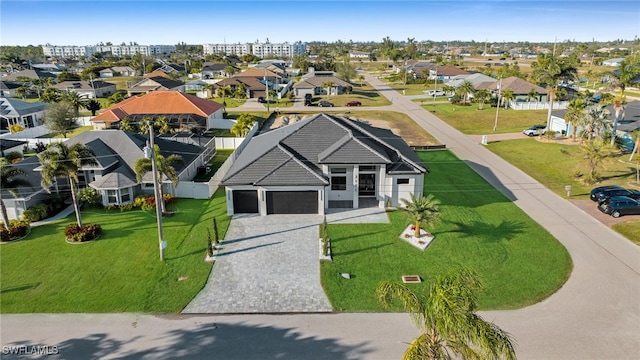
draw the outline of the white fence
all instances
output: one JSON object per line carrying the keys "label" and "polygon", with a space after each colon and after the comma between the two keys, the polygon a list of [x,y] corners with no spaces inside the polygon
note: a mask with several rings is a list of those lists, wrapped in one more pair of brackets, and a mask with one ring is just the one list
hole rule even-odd
{"label": "white fence", "polygon": [[[520,102],[510,101],[508,106],[515,110],[543,110],[549,108],[549,102]],[[568,105],[568,101],[553,101],[553,109],[566,109]]]}

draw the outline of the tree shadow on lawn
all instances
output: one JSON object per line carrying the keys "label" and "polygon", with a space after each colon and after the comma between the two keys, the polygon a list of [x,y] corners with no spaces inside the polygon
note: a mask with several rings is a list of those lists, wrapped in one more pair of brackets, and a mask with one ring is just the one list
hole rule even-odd
{"label": "tree shadow on lawn", "polygon": [[[296,327],[278,327],[265,325],[239,324],[219,322],[200,324],[190,329],[178,329],[168,330],[158,336],[140,335],[124,340],[115,337],[108,333],[92,333],[80,338],[69,338],[56,345],[60,355],[68,359],[96,359],[115,356],[119,359],[203,359],[217,358],[224,359],[272,359],[291,360],[304,358],[309,360],[366,358],[373,350],[367,342],[346,345],[338,338],[321,338],[302,334]],[[12,347],[25,346],[28,352],[33,346],[39,348],[53,345],[41,343],[36,339],[26,339],[7,344]],[[2,358],[22,358],[25,354],[13,356],[4,354]]]}
{"label": "tree shadow on lawn", "polygon": [[500,242],[504,240],[508,241],[513,239],[518,235],[525,233],[526,227],[523,223],[512,221],[504,221],[497,225],[493,225],[475,220],[470,223],[466,223],[450,221],[446,222],[456,226],[456,229],[450,230],[444,232],[462,234],[463,237],[469,237],[480,238],[480,240],[487,243]]}
{"label": "tree shadow on lawn", "polygon": [[37,282],[35,283],[17,286],[1,289],[0,290],[0,295],[3,294],[11,292],[20,291],[31,290],[37,288],[41,283],[42,282]]}
{"label": "tree shadow on lawn", "polygon": [[635,167],[628,167],[628,171],[620,170],[617,171],[608,176],[601,176],[600,179],[601,181],[615,179],[620,180],[619,178],[623,177],[624,178],[632,176],[635,176],[637,171],[636,171]]}
{"label": "tree shadow on lawn", "polygon": [[333,256],[337,256],[350,255],[362,252],[379,249],[385,247],[393,245],[393,244],[394,243],[390,242],[388,243],[384,243],[367,247],[358,248],[353,250],[343,251],[333,251],[332,249],[332,254]]}

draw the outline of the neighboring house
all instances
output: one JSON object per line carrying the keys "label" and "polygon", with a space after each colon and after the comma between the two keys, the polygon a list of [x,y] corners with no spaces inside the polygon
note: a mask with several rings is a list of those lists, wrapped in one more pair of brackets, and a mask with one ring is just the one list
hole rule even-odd
{"label": "neighboring house", "polygon": [[423,193],[423,177],[428,170],[410,147],[399,137],[389,130],[373,127],[365,123],[346,118],[324,114],[317,114],[308,118],[263,134],[253,137],[238,157],[222,180],[221,185],[225,186],[228,214],[247,213],[257,213],[262,215],[292,213],[324,214],[327,208],[358,208],[372,205],[380,207],[387,205],[397,206],[402,198],[410,199],[410,194],[420,197]]}
{"label": "neighboring house", "polygon": [[131,96],[141,94],[147,94],[152,92],[161,91],[174,91],[185,92],[185,87],[183,81],[172,80],[165,77],[159,76],[155,76],[157,77],[146,78],[135,84],[127,89],[128,96]]}
{"label": "neighboring house", "polygon": [[57,76],[49,72],[40,70],[33,70],[29,69],[27,70],[23,70],[11,73],[2,77],[2,81],[15,82],[22,78],[27,78],[32,80],[36,80],[44,78],[51,78],[56,81]]}
{"label": "neighboring house", "polygon": [[527,98],[532,89],[535,90],[538,96],[537,102],[547,102],[547,90],[539,86],[526,81],[517,77],[511,77],[500,80],[493,79],[492,81],[479,83],[474,86],[477,91],[482,89],[491,91],[497,93],[499,87],[501,86],[501,93],[510,88],[515,96],[513,101],[520,102],[528,101]]}
{"label": "neighboring house", "polygon": [[[316,71],[312,68],[310,68],[308,73],[302,76],[301,80],[293,85],[294,93],[297,96],[303,96],[306,94],[317,95],[326,94],[328,90],[330,95],[344,94],[346,88],[352,86],[350,83],[338,78],[334,72],[328,71]],[[323,85],[328,82],[332,82],[332,86],[328,89]]]}
{"label": "neighboring house", "polygon": [[180,73],[185,72],[185,67],[184,65],[176,64],[164,63],[158,70],[159,70],[167,74],[176,74],[176,75]]}
{"label": "neighboring house", "polygon": [[24,145],[28,144],[28,141],[15,140],[11,139],[5,138],[0,137],[0,156],[5,157],[9,153],[14,152],[18,152],[23,155]]}
{"label": "neighboring house", "polygon": [[243,76],[234,76],[223,80],[222,80],[214,84],[214,89],[223,86],[230,86],[232,92],[235,92],[236,86],[244,85],[246,92],[246,97],[251,98],[266,97],[266,91],[267,85],[271,91],[276,88],[275,78],[267,78],[265,84],[265,79],[261,77]]}
{"label": "neighboring house", "polygon": [[134,69],[128,66],[124,66],[120,67],[113,67],[101,70],[99,73],[101,78],[108,78],[116,76],[134,76],[138,75],[137,71]]}
{"label": "neighboring house", "polygon": [[352,51],[350,52],[349,53],[349,57],[352,59],[369,59],[371,55],[371,54],[367,52],[356,51]]}
{"label": "neighboring house", "polygon": [[609,59],[602,62],[602,65],[605,66],[615,67],[619,67],[622,62],[625,59],[623,58],[616,58],[612,59]]}
{"label": "neighboring house", "polygon": [[267,68],[251,68],[234,75],[234,77],[253,77],[260,78],[275,79],[279,83],[284,83],[288,82],[285,76],[283,71],[280,69],[276,72]]}
{"label": "neighboring house", "polygon": [[[80,189],[89,186],[97,190],[104,206],[132,202],[138,194],[153,194],[153,181],[151,172],[144,175],[141,183],[137,182],[133,169],[136,161],[144,156],[144,148],[148,142],[148,135],[144,135],[116,130],[88,131],[68,140],[66,144],[83,143],[93,150],[98,164],[90,166],[83,166],[78,175]],[[30,182],[33,186],[18,188],[18,198],[3,189],[1,195],[7,207],[9,218],[13,219],[20,218],[24,210],[43,201],[51,196],[41,186],[41,167],[37,157],[33,155],[15,164],[28,173],[23,178]],[[181,182],[191,180],[197,173],[199,167],[206,165],[215,152],[212,138],[204,147],[158,137],[153,140],[159,146],[162,156],[167,157],[173,153],[182,156],[183,163],[173,165]],[[59,177],[51,188],[51,192],[61,191],[62,197],[68,197],[68,182],[64,179]],[[163,192],[167,194],[175,194],[174,184],[164,175],[162,181]]]}
{"label": "neighboring house", "polygon": [[1,97],[11,98],[18,97],[15,92],[15,90],[21,86],[22,86],[22,84],[14,82],[2,81],[0,81],[0,97]]}
{"label": "neighboring house", "polygon": [[495,79],[489,76],[485,75],[481,73],[475,73],[468,75],[458,75],[451,78],[446,84],[455,88],[459,87],[464,81],[468,81],[475,86],[481,83],[486,82],[490,83],[495,81]]}
{"label": "neighboring house", "polygon": [[143,78],[149,78],[158,77],[169,78],[169,77],[168,73],[163,71],[159,69],[157,69],[149,73],[143,75]]}
{"label": "neighboring house", "polygon": [[224,69],[230,66],[237,70],[236,72],[240,71],[240,69],[232,65],[224,63],[216,63],[206,62],[203,64],[203,68],[201,72],[201,79],[208,79],[223,78],[228,76]]}
{"label": "neighboring house", "polygon": [[116,84],[106,82],[99,80],[95,80],[91,81],[65,81],[52,86],[60,91],[75,91],[82,97],[88,98],[107,97],[117,92]]}
{"label": "neighboring house", "polygon": [[180,92],[172,91],[159,91],[140,96],[135,96],[127,99],[104,110],[98,115],[90,120],[95,130],[118,128],[120,121],[126,117],[130,119],[132,123],[136,124],[145,117],[156,119],[160,117],[166,117],[172,127],[178,131],[189,132],[193,129],[204,130],[211,128],[230,128],[229,120],[223,119],[223,106],[215,102]]}
{"label": "neighboring house", "polygon": [[190,81],[185,84],[185,90],[188,91],[201,91],[205,89],[208,85],[208,83],[200,79]]}
{"label": "neighboring house", "polygon": [[0,98],[0,129],[7,130],[12,124],[18,124],[25,128],[30,128],[42,125],[45,109],[49,105],[43,102],[27,102],[10,98]]}
{"label": "neighboring house", "polygon": [[472,74],[455,66],[451,65],[445,65],[443,66],[437,66],[430,68],[429,73],[429,78],[431,79],[438,78],[438,80],[445,82],[456,76],[465,75],[469,75]]}

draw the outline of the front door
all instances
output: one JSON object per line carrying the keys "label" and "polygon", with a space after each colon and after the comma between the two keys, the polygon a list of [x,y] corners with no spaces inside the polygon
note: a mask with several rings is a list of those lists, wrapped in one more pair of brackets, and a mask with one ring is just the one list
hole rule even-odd
{"label": "front door", "polygon": [[359,197],[375,197],[376,193],[376,174],[373,173],[369,174],[365,174],[361,173],[359,176]]}

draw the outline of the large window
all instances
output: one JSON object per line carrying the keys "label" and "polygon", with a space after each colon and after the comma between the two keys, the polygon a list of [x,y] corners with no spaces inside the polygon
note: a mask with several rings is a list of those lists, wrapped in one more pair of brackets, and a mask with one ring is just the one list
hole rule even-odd
{"label": "large window", "polygon": [[125,188],[120,190],[121,196],[121,202],[123,203],[131,201],[130,188]]}
{"label": "large window", "polygon": [[117,194],[117,190],[107,190],[107,202],[110,204],[117,204],[118,202]]}
{"label": "large window", "polygon": [[409,184],[409,179],[407,178],[398,178],[396,181],[396,182],[398,185],[403,184]]}
{"label": "large window", "polygon": [[331,190],[346,190],[346,176],[332,176],[331,179]]}

